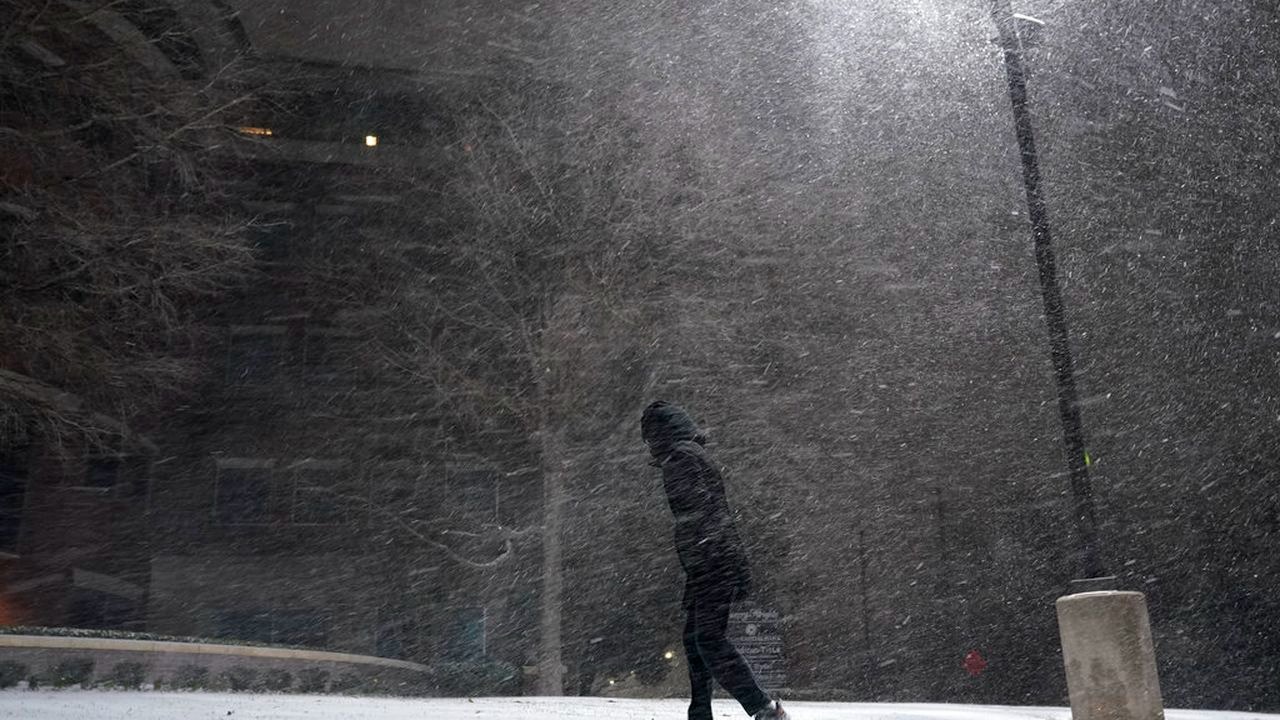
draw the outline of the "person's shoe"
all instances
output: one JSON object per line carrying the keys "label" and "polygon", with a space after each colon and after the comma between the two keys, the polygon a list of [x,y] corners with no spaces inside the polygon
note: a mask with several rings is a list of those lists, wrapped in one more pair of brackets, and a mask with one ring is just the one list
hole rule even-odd
{"label": "person's shoe", "polygon": [[690,706],[687,716],[688,720],[714,720],[711,706],[709,704],[704,706]]}
{"label": "person's shoe", "polygon": [[773,699],[767,707],[759,711],[753,716],[753,720],[789,720],[790,717],[782,707],[778,701]]}

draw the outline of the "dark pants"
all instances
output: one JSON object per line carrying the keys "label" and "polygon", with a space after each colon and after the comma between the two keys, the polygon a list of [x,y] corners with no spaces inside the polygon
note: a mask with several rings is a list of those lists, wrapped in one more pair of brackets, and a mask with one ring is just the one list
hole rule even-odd
{"label": "dark pants", "polygon": [[770,698],[760,687],[746,661],[727,638],[726,631],[735,592],[731,585],[721,584],[715,587],[696,590],[687,585],[684,605],[687,613],[683,639],[688,664],[692,695],[688,718],[692,720],[712,720],[711,703],[714,679],[738,701],[750,716],[769,705]]}

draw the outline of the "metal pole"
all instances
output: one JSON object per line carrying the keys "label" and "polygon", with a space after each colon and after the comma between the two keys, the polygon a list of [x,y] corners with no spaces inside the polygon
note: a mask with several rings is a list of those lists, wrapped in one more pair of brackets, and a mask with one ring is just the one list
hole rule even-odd
{"label": "metal pole", "polygon": [[1032,230],[1052,359],[1057,381],[1059,408],[1070,476],[1081,570],[1085,579],[1104,577],[1105,573],[1098,545],[1097,521],[1089,472],[1090,461],[1086,451],[1067,326],[1060,289],[1057,282],[1056,265],[1028,102],[1026,82],[1011,0],[992,0],[992,15],[998,31],[1008,78],[1009,92],[1020,153],[1029,214]]}
{"label": "metal pole", "polygon": [[869,692],[871,685],[870,679],[871,669],[871,642],[869,605],[867,581],[867,570],[868,564],[866,547],[865,530],[859,530],[860,580],[863,623],[863,672],[865,685]]}
{"label": "metal pole", "polygon": [[937,616],[936,621],[940,629],[937,655],[942,665],[937,671],[937,702],[945,702],[948,698],[948,670],[954,660],[956,615],[948,605],[951,594],[950,561],[949,545],[946,530],[946,506],[941,487],[934,489],[939,557],[934,603]]}

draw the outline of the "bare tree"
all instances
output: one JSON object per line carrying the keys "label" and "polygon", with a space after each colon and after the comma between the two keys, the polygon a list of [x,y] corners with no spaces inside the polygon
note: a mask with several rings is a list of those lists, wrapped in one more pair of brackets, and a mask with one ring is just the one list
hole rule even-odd
{"label": "bare tree", "polygon": [[563,693],[562,622],[567,504],[577,472],[616,448],[620,427],[632,420],[652,380],[648,360],[655,306],[650,297],[662,265],[662,224],[652,178],[623,118],[608,115],[608,105],[577,106],[562,92],[531,83],[488,86],[457,113],[456,172],[424,202],[453,213],[450,232],[427,244],[426,261],[400,294],[397,333],[408,340],[391,354],[398,366],[419,384],[432,390],[483,452],[529,457],[530,473],[541,482],[541,599],[538,691],[544,694]]}
{"label": "bare tree", "polygon": [[251,270],[254,257],[240,236],[246,222],[227,213],[219,195],[222,179],[207,155],[208,137],[219,129],[222,116],[245,98],[224,97],[161,50],[163,44],[108,7],[15,0],[0,2],[0,104],[0,246],[4,247],[0,270],[0,447],[26,443],[33,429],[54,448],[102,443],[133,434],[135,425],[193,385],[201,365],[185,352],[200,329],[196,308],[240,283]]}

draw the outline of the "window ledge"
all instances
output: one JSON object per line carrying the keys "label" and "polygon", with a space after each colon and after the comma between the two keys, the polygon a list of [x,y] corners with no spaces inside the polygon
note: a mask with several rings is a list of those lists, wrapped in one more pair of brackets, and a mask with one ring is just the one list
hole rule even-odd
{"label": "window ledge", "polygon": [[114,488],[106,487],[107,488],[88,486],[70,486],[65,489],[73,491],[94,494],[105,495],[110,493]]}

